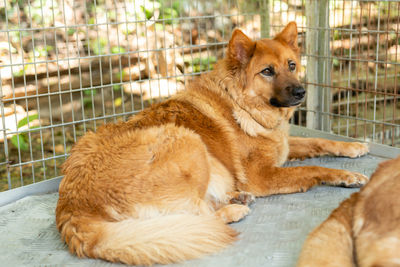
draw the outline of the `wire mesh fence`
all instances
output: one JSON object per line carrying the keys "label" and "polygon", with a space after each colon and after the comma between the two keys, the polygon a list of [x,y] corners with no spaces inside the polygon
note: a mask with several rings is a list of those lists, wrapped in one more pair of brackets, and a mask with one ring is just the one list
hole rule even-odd
{"label": "wire mesh fence", "polygon": [[240,28],[252,38],[269,37],[278,32],[290,21],[296,21],[299,28],[299,39],[302,49],[302,62],[301,77],[308,90],[307,101],[294,116],[292,123],[365,140],[400,147],[399,61],[400,53],[399,26],[400,5],[397,1],[293,0],[228,1],[216,0],[128,0],[122,1],[22,0],[0,0],[0,192],[60,176],[59,167],[68,155],[73,143],[86,132],[106,123],[126,119],[153,103],[161,101],[181,90],[195,76],[212,69],[216,61],[224,56],[226,46],[233,28]]}
{"label": "wire mesh fence", "polygon": [[307,85],[318,92],[313,95],[309,94],[309,102],[307,106],[307,125],[316,128],[342,135],[358,138],[368,141],[396,146],[400,145],[399,110],[399,59],[400,44],[399,33],[400,21],[399,17],[400,3],[396,1],[328,1],[325,7],[322,2],[309,6],[310,10],[309,14],[320,14],[313,19],[317,22],[307,22],[307,34],[310,38],[306,44],[307,74],[310,79],[306,79]]}

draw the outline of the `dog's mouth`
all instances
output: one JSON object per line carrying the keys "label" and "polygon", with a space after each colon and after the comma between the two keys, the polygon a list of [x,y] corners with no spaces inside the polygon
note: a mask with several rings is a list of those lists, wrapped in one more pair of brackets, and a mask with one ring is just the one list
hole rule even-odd
{"label": "dog's mouth", "polygon": [[270,104],[275,107],[281,108],[282,107],[291,107],[300,105],[304,100],[304,98],[300,99],[294,99],[290,101],[286,102],[281,102],[276,98],[271,98],[270,100]]}

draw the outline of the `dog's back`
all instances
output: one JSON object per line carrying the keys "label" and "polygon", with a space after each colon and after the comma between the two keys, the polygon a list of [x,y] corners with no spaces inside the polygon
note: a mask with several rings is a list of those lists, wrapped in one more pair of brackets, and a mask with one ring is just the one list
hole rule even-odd
{"label": "dog's back", "polygon": [[400,266],[400,200],[399,196],[400,190],[400,156],[398,158],[381,163],[368,184],[359,193],[355,193],[349,198],[342,202],[338,208],[334,210],[328,219],[311,233],[304,244],[298,263],[298,267],[309,266],[377,266]]}
{"label": "dog's back", "polygon": [[208,153],[199,136],[188,129],[169,124],[164,126],[118,131],[118,125],[106,126],[113,129],[112,134],[107,134],[106,128],[101,129],[96,133],[89,133],[76,144],[70,156],[63,166],[64,178],[60,184],[59,197],[56,212],[56,223],[63,239],[68,244],[70,251],[81,257],[99,258],[114,262],[142,265],[151,265],[155,263],[172,263],[199,257],[204,254],[215,252],[234,242],[238,233],[210,212],[208,207],[201,199],[206,193],[210,167]]}
{"label": "dog's back", "polygon": [[353,227],[353,235],[355,243],[355,253],[358,266],[400,266],[400,168],[400,158],[399,158],[382,163],[373,176],[371,182],[359,195],[359,200],[355,205]]}

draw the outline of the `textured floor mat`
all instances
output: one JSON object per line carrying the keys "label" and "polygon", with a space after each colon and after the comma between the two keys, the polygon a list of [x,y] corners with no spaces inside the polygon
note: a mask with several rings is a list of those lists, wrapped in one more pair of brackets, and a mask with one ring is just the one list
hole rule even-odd
{"label": "textured floor mat", "polygon": [[[252,213],[240,222],[231,225],[241,233],[239,241],[232,246],[217,254],[175,265],[188,267],[203,266],[244,266],[248,267],[257,266],[294,266],[300,251],[303,242],[309,232],[327,217],[332,210],[344,199],[357,190],[331,187],[317,187],[305,193],[285,195],[279,195],[258,199],[251,207]],[[18,201],[0,208],[0,266],[117,266],[100,260],[79,259],[69,254],[67,248],[61,241],[55,226],[54,212],[56,205],[58,193],[27,197]],[[288,162],[285,166],[295,166],[314,165],[351,170],[360,172],[370,176],[382,158],[369,155],[358,159],[324,157],[299,161]]]}

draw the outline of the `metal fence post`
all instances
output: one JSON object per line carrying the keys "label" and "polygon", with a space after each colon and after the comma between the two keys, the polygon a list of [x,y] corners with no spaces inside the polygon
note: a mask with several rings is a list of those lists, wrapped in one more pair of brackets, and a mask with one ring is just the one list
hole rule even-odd
{"label": "metal fence post", "polygon": [[307,94],[307,128],[316,129],[326,131],[330,131],[330,125],[329,116],[331,99],[330,88],[324,87],[324,84],[330,85],[330,61],[329,57],[330,53],[329,44],[330,39],[329,18],[329,0],[307,0],[305,5],[308,30],[306,36],[306,45],[307,63],[306,70]]}
{"label": "metal fence post", "polygon": [[261,38],[269,38],[270,36],[270,1],[268,0],[263,0],[260,2],[261,8],[261,12],[260,16],[261,24]]}

